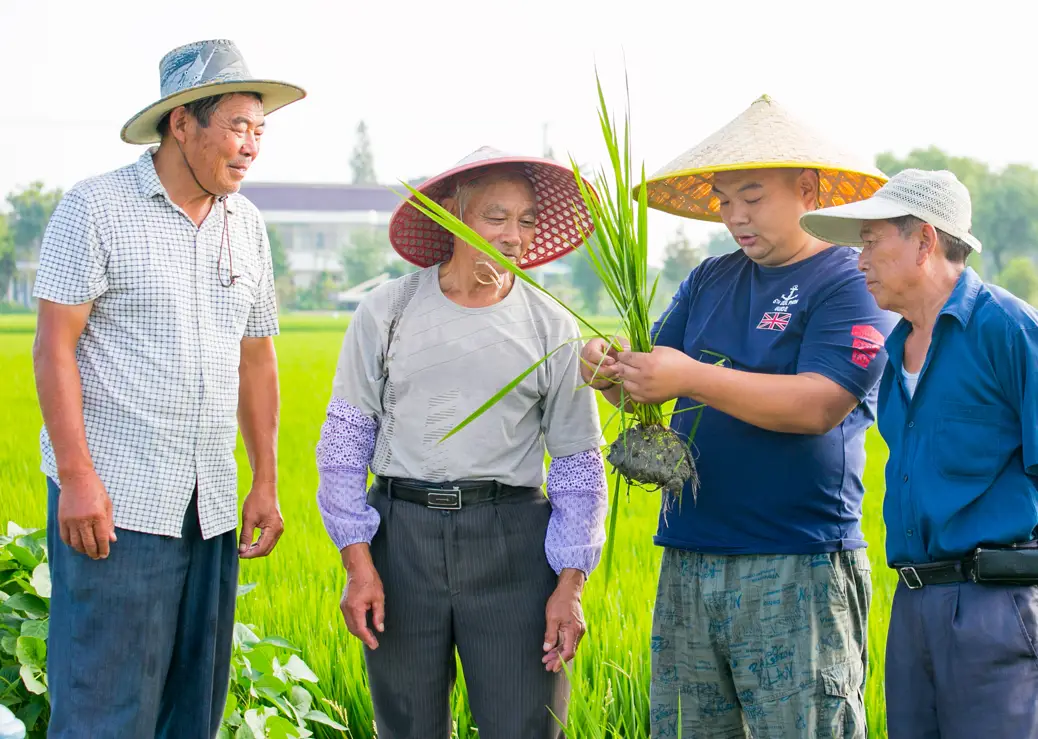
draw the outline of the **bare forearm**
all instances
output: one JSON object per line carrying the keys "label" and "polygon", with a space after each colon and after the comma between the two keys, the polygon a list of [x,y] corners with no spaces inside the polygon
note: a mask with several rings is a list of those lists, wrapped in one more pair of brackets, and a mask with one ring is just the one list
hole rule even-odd
{"label": "bare forearm", "polygon": [[690,382],[682,394],[738,419],[763,429],[782,433],[815,434],[825,433],[838,424],[854,405],[849,406],[845,412],[832,410],[831,388],[819,386],[818,381],[830,382],[819,376],[797,375],[774,375],[753,373],[702,363],[690,375]]}
{"label": "bare forearm", "polygon": [[271,342],[268,348],[247,352],[243,350],[239,372],[240,378],[238,417],[242,435],[253,472],[253,483],[275,483],[277,474],[276,464],[277,434],[279,418],[279,394],[276,356]]}
{"label": "bare forearm", "polygon": [[38,397],[45,425],[53,446],[60,478],[66,479],[94,471],[86,439],[83,409],[81,380],[74,348],[63,346],[54,346],[38,341],[33,350],[34,370]]}

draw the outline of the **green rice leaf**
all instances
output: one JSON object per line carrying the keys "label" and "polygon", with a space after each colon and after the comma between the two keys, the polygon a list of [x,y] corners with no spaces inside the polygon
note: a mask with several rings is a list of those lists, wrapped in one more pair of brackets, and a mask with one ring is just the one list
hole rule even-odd
{"label": "green rice leaf", "polygon": [[481,416],[514,389],[526,378],[558,351],[581,339],[577,337],[561,345],[547,354],[525,370],[507,384],[493,396],[443,437],[437,443],[442,443],[466,427]]}

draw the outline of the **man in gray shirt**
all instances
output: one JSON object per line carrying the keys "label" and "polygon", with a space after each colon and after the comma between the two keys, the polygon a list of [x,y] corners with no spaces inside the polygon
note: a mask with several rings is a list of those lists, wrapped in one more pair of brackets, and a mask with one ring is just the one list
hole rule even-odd
{"label": "man in gray shirt", "polygon": [[[379,287],[360,305],[346,333],[317,454],[320,482],[317,503],[349,576],[341,607],[349,630],[363,641],[378,730],[395,739],[448,739],[451,727],[449,699],[455,676],[455,648],[462,659],[474,719],[486,739],[538,739],[558,736],[557,716],[564,718],[568,691],[561,664],[571,659],[585,630],[579,598],[585,581],[598,562],[604,537],[606,490],[594,393],[580,384],[576,321],[557,304],[403,202],[390,221],[390,236],[400,255],[424,269]],[[582,203],[573,172],[551,161],[506,156],[485,147],[420,189],[452,211],[505,255],[524,268],[545,263],[580,243],[570,203]],[[562,347],[482,416],[443,442],[443,437],[515,377],[558,347]],[[544,451],[552,456],[545,497]],[[369,494],[365,492],[368,468],[377,476]]]}
{"label": "man in gray shirt", "polygon": [[[200,739],[215,736],[225,709],[239,559],[268,555],[283,530],[276,494],[277,367],[272,337],[278,330],[270,252],[263,220],[256,208],[236,191],[258,153],[266,114],[305,95],[296,86],[252,79],[236,46],[228,40],[191,43],[167,54],[159,64],[162,98],[132,118],[121,134],[127,143],[153,144],[136,163],[76,184],[60,202],[44,235],[35,290],[40,306],[33,357],[44,428],[40,439],[49,492],[47,539],[53,585],[47,658],[51,708],[49,737],[93,739],[139,738]],[[253,469],[252,490],[243,505],[241,540],[237,537],[236,414]]]}

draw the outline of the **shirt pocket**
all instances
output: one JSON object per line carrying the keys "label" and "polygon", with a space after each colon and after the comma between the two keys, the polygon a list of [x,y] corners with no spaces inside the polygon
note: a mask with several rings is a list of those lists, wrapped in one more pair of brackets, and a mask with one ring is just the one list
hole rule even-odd
{"label": "shirt pocket", "polygon": [[934,463],[941,475],[949,479],[974,479],[993,478],[1005,464],[1011,445],[1012,425],[1013,419],[1002,409],[996,406],[968,404],[944,400],[937,419],[931,444]]}

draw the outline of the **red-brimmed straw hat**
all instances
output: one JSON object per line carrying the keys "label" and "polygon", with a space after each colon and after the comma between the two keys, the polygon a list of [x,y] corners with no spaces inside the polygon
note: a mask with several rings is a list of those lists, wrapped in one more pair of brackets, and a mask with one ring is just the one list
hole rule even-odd
{"label": "red-brimmed straw hat", "polygon": [[[572,169],[548,159],[511,155],[490,147],[482,147],[463,159],[452,168],[428,180],[416,189],[437,202],[454,195],[458,182],[470,181],[481,175],[480,170],[505,165],[523,174],[533,185],[538,210],[534,240],[519,265],[524,269],[544,264],[560,257],[580,246],[583,241],[581,230],[588,237],[593,231],[593,225]],[[395,250],[407,261],[419,267],[428,267],[448,260],[453,252],[454,236],[413,207],[414,197],[410,196],[396,207],[389,223],[390,240]],[[589,192],[593,192],[590,183],[584,180]]]}

